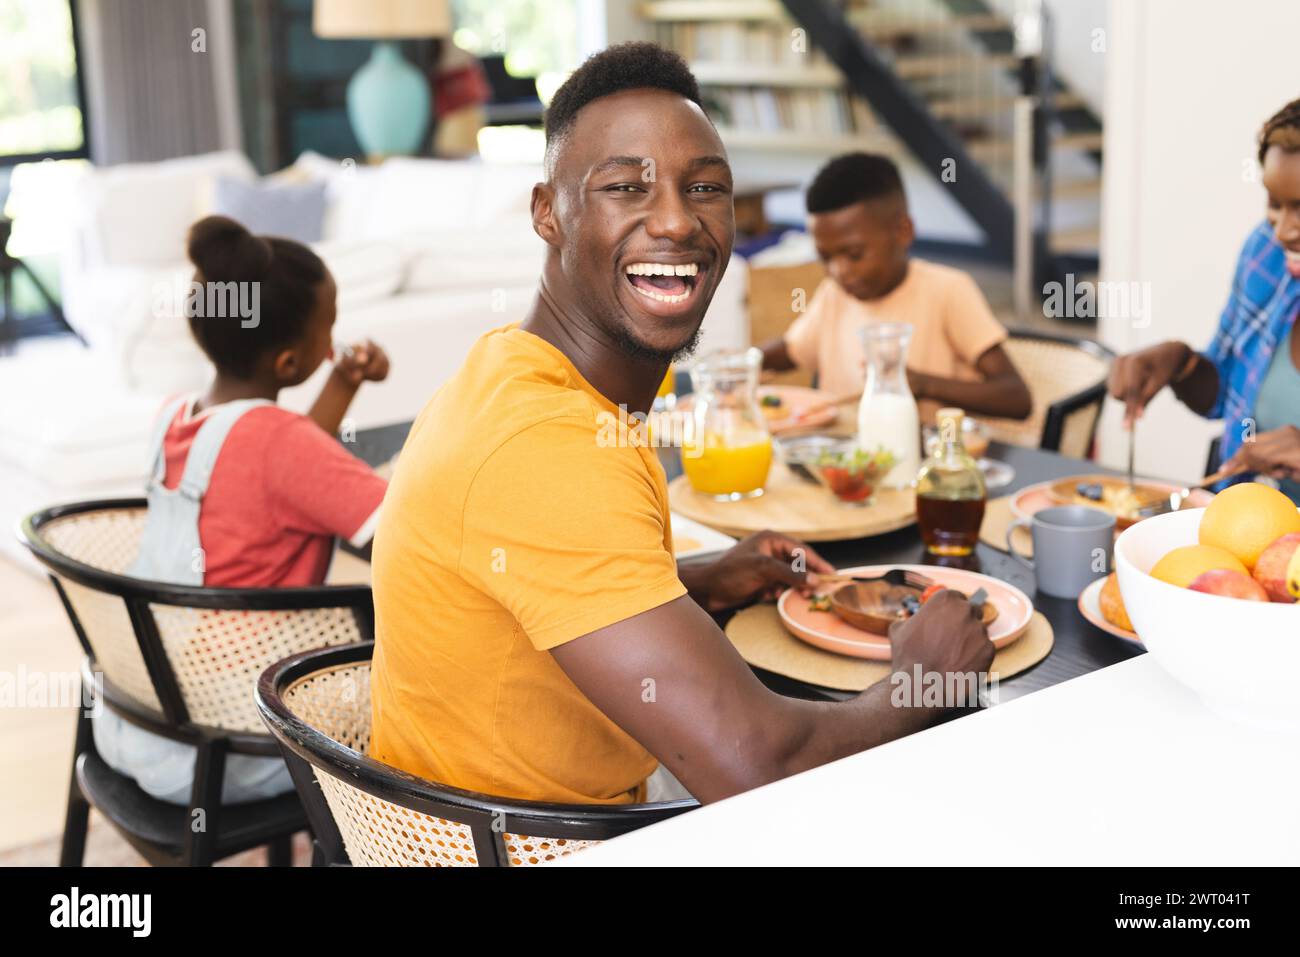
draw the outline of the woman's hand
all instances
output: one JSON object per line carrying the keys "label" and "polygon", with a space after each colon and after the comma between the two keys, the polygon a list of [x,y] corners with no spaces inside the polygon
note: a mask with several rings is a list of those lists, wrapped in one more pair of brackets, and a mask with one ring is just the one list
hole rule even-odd
{"label": "woman's hand", "polygon": [[1124,426],[1131,429],[1153,397],[1166,386],[1171,384],[1186,365],[1193,351],[1186,343],[1170,340],[1129,354],[1117,357],[1112,366],[1108,383],[1109,394],[1125,404]]}
{"label": "woman's hand", "polygon": [[389,360],[384,350],[368,338],[363,342],[352,345],[349,352],[335,357],[334,373],[353,386],[358,386],[364,381],[382,381],[387,377],[389,370]]}
{"label": "woman's hand", "polygon": [[1260,433],[1245,442],[1223,465],[1223,469],[1235,472],[1247,471],[1261,473],[1277,479],[1300,479],[1300,429],[1292,424],[1278,429]]}
{"label": "woman's hand", "polygon": [[695,601],[708,611],[720,611],[757,600],[777,598],[786,588],[795,587],[808,594],[817,583],[817,574],[834,574],[835,569],[811,548],[796,539],[770,531],[763,531],[747,537],[714,561],[697,566],[689,564],[682,566],[679,573]]}

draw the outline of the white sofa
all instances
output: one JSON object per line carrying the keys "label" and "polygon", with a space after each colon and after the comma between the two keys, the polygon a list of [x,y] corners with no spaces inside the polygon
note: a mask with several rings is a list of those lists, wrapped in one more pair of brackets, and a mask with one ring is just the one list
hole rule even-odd
{"label": "white sofa", "polygon": [[[191,279],[184,257],[184,237],[190,223],[208,212],[215,177],[256,178],[250,163],[239,153],[220,153],[171,161],[91,170],[79,179],[61,253],[62,298],[68,319],[90,345],[85,349],[70,339],[32,344],[0,359],[0,516],[10,529],[25,512],[57,502],[142,491],[149,421],[167,395],[201,388],[210,373],[182,318],[159,307],[160,292]],[[357,429],[410,420],[459,365],[472,343],[486,330],[522,319],[534,295],[545,248],[529,222],[529,196],[541,172],[534,166],[491,165],[475,161],[391,159],[375,167],[349,167],[309,153],[281,176],[326,181],[325,238],[316,247],[335,275],[340,293],[336,337],[344,342],[368,336],[385,347],[393,361],[388,381],[362,388],[349,414]],[[729,268],[707,318],[701,350],[748,343],[744,264],[738,257]],[[311,380],[282,394],[283,404],[305,412],[329,370],[323,367]],[[22,554],[8,533],[0,541],[11,554]]]}

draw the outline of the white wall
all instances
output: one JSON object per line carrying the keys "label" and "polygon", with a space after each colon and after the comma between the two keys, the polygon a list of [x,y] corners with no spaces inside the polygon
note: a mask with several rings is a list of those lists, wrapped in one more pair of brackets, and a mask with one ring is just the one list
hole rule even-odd
{"label": "white wall", "polygon": [[[1208,344],[1227,296],[1237,254],[1247,234],[1264,217],[1265,195],[1257,180],[1256,137],[1262,122],[1300,92],[1296,37],[1300,37],[1300,4],[1292,0],[1110,0],[1106,81],[1105,170],[1101,267],[1103,280],[1150,282],[1152,305],[1149,326],[1124,318],[1099,322],[1100,339],[1120,353],[1175,337],[1200,350]],[[1187,480],[1201,476],[1209,439],[1221,431],[1183,408],[1167,391],[1152,404],[1137,431],[1137,467],[1144,473]],[[1109,402],[1101,423],[1102,460],[1120,467],[1127,449],[1116,403]]]}

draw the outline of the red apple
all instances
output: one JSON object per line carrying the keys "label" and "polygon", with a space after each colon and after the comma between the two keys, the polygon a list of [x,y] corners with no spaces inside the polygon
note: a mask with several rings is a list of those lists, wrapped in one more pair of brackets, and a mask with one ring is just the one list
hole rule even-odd
{"label": "red apple", "polygon": [[1262,586],[1272,601],[1285,603],[1295,603],[1296,597],[1288,588],[1288,571],[1300,545],[1300,533],[1288,533],[1275,540],[1260,555],[1253,572],[1254,579]]}
{"label": "red apple", "polygon": [[1193,580],[1188,587],[1193,590],[1226,597],[1265,602],[1269,601],[1269,596],[1263,587],[1248,575],[1236,570],[1228,569],[1213,569],[1203,573]]}

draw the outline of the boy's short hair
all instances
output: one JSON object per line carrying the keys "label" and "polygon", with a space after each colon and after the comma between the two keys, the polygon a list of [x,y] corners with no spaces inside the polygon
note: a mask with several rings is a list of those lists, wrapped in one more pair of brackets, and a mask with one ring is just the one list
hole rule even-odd
{"label": "boy's short hair", "polygon": [[905,193],[899,170],[892,160],[883,155],[855,152],[833,158],[817,172],[807,192],[805,205],[809,214],[837,211],[858,202],[896,196],[905,200]]}
{"label": "boy's short hair", "polygon": [[676,93],[700,106],[701,100],[699,87],[685,60],[677,53],[649,42],[634,41],[614,45],[589,57],[564,83],[555,93],[545,113],[544,122],[546,144],[545,165],[548,175],[553,169],[555,153],[574,123],[580,110],[594,100],[626,90],[642,88],[660,89]]}

